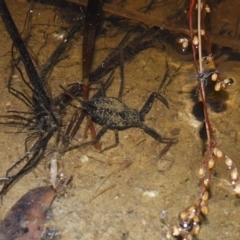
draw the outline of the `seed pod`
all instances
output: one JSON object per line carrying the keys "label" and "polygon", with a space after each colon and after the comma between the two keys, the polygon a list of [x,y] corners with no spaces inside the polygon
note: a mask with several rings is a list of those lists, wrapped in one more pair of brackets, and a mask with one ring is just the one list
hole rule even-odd
{"label": "seed pod", "polygon": [[205,187],[208,188],[209,188],[209,179],[207,177],[206,180],[205,178],[203,182]]}
{"label": "seed pod", "polygon": [[212,54],[209,54],[206,58],[208,62],[209,63],[213,61],[213,57]]}
{"label": "seed pod", "polygon": [[182,211],[181,213],[180,211],[179,217],[181,221],[186,221],[188,218],[187,212],[186,211]]}
{"label": "seed pod", "polygon": [[234,83],[234,80],[232,78],[228,78],[228,80],[227,85],[230,86]]}
{"label": "seed pod", "polygon": [[218,75],[215,71],[211,76],[211,80],[213,81],[217,81],[218,77]]}
{"label": "seed pod", "polygon": [[[200,4],[200,8],[202,11],[203,7],[203,2],[201,0]],[[198,9],[198,4],[197,2],[195,9]]]}
{"label": "seed pod", "polygon": [[223,83],[228,84],[229,82],[229,78],[227,78],[223,80]]}
{"label": "seed pod", "polygon": [[202,205],[201,207],[201,211],[203,215],[208,215],[208,207],[206,205]]}
{"label": "seed pod", "polygon": [[213,150],[213,153],[217,158],[221,158],[223,155],[222,151],[218,148],[216,146]]}
{"label": "seed pod", "polygon": [[231,169],[233,165],[233,160],[231,159],[226,155],[225,156],[225,162],[227,166]]}
{"label": "seed pod", "polygon": [[221,82],[221,89],[227,89],[227,84],[226,84],[223,82]]}
{"label": "seed pod", "polygon": [[173,233],[174,232],[167,232],[166,235],[166,239],[172,239]]}
{"label": "seed pod", "polygon": [[206,13],[210,13],[211,11],[211,10],[208,4],[207,5],[206,3],[205,8]]}
{"label": "seed pod", "polygon": [[172,233],[172,235],[177,237],[178,236],[180,235],[180,232],[178,227],[177,226],[173,226]]}
{"label": "seed pod", "polygon": [[198,215],[195,215],[193,219],[194,224],[200,223],[200,219]]}
{"label": "seed pod", "polygon": [[215,161],[212,157],[208,162],[208,167],[210,171],[214,166],[215,164]]}
{"label": "seed pod", "polygon": [[227,78],[222,81],[226,86],[231,86],[234,82],[235,81],[231,78]]}
{"label": "seed pod", "polygon": [[221,89],[221,82],[217,82],[214,87],[215,91],[220,91]]}
{"label": "seed pod", "polygon": [[201,29],[201,35],[204,36],[205,34],[205,30],[203,29]]}
{"label": "seed pod", "polygon": [[187,49],[189,45],[188,41],[186,40],[185,39],[182,43],[182,47],[183,49]]}
{"label": "seed pod", "polygon": [[178,52],[181,54],[188,54],[190,51],[189,41],[190,42],[189,36],[185,35],[181,35],[183,34],[176,36],[175,40],[174,41],[174,47],[177,51]]}
{"label": "seed pod", "polygon": [[199,171],[199,175],[201,178],[204,177],[205,173],[205,169],[202,167],[200,167]]}
{"label": "seed pod", "polygon": [[193,40],[192,41],[193,45],[197,46],[199,44],[199,40],[197,35],[194,35]]}
{"label": "seed pod", "polygon": [[196,205],[193,205],[189,206],[186,210],[186,212],[189,212],[187,213],[191,212],[196,213]]}
{"label": "seed pod", "polygon": [[203,202],[204,201],[207,201],[209,197],[209,192],[207,191],[205,191],[202,197]]}
{"label": "seed pod", "polygon": [[235,186],[234,191],[238,194],[240,194],[240,183],[239,183]]}
{"label": "seed pod", "polygon": [[194,217],[196,213],[194,212],[196,211],[190,211],[189,210],[188,215],[189,220],[192,220]]}
{"label": "seed pod", "polygon": [[198,224],[194,227],[193,231],[193,235],[198,235],[200,231],[200,225]]}
{"label": "seed pod", "polygon": [[231,172],[231,177],[232,181],[236,181],[237,180],[239,176],[237,168],[234,168]]}

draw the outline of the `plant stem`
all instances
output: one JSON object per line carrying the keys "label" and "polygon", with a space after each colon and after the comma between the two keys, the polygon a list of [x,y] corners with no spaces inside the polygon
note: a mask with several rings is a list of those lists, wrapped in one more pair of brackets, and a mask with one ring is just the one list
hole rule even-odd
{"label": "plant stem", "polygon": [[202,45],[201,30],[201,0],[198,0],[198,10],[197,8],[198,12],[198,37],[199,43],[198,47],[199,61],[199,68],[198,70],[200,75],[203,71],[202,62]]}

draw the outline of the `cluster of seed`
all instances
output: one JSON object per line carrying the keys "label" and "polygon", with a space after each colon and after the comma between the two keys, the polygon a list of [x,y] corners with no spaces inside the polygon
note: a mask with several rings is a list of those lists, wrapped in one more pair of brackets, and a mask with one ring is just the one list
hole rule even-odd
{"label": "cluster of seed", "polygon": [[226,155],[225,156],[225,162],[228,167],[229,170],[231,170],[230,175],[231,179],[231,183],[235,192],[235,193],[240,194],[240,184],[239,173],[237,168],[234,162],[231,158]]}
{"label": "cluster of seed", "polygon": [[178,216],[178,223],[172,227],[172,230],[171,235],[175,238],[185,240],[190,240],[199,233],[200,229],[200,223],[201,223],[198,211],[198,206],[196,205],[191,205],[183,211],[180,212]]}
{"label": "cluster of seed", "polygon": [[[180,212],[178,216],[177,224],[172,227],[171,237],[172,236],[177,239],[186,240],[190,240],[199,233],[200,229],[201,221],[201,216],[207,216],[209,211],[207,204],[209,197],[210,178],[211,176],[208,172],[212,172],[215,165],[217,159],[223,157],[222,151],[218,148],[214,146],[211,156],[208,160],[206,166],[200,167],[199,174],[202,180],[202,188],[198,204],[191,205],[183,211]],[[231,162],[228,157],[228,166],[230,166]],[[239,182],[238,188],[240,192],[240,180]]]}
{"label": "cluster of seed", "polygon": [[227,78],[223,80],[219,80],[218,75],[218,73],[216,72],[211,75],[211,80],[217,83],[215,85],[214,87],[215,91],[219,91],[222,90],[227,89],[227,87],[231,86],[234,82],[235,81],[231,78]]}
{"label": "cluster of seed", "polygon": [[[209,71],[205,71],[201,74],[198,74],[197,77],[199,81],[202,81],[207,82],[208,78],[211,77],[211,81],[215,82],[214,90],[218,92],[218,91],[223,90],[225,90],[234,83],[234,80],[231,78],[226,78],[222,80],[219,79],[219,72],[216,70],[207,70]],[[204,58],[206,64],[210,63],[212,60],[211,61],[211,56]]]}
{"label": "cluster of seed", "polygon": [[[205,12],[208,13],[212,12],[211,11],[211,10],[208,4],[205,4],[205,7],[204,5],[202,1],[201,1],[200,5],[200,9],[202,10],[204,6],[205,10]],[[198,4],[197,2],[195,9],[198,9]]]}
{"label": "cluster of seed", "polygon": [[207,162],[207,166],[199,168],[199,174],[202,179],[202,183],[203,189],[202,189],[200,198],[199,202],[199,206],[200,210],[203,215],[207,215],[208,213],[207,200],[208,202],[209,196],[210,179],[212,175],[213,174],[208,174],[208,176],[207,177],[207,172],[210,173],[212,173],[214,167],[217,160],[223,157],[223,153],[218,147],[214,147],[212,151],[211,157],[209,158]]}
{"label": "cluster of seed", "polygon": [[[181,44],[181,49],[184,51],[182,52],[186,51],[186,50],[189,46],[189,39],[185,37],[184,38],[180,38],[178,41],[179,44]],[[192,38],[192,44],[197,48],[199,44],[199,40],[197,34],[194,34]],[[210,13],[211,11],[207,3],[205,6],[205,11],[206,13]],[[205,29],[201,29],[201,34],[202,36],[205,35]],[[203,4],[201,1],[201,9],[203,9]],[[196,3],[196,10],[198,6]]]}
{"label": "cluster of seed", "polygon": [[[209,171],[210,169],[210,171],[214,168],[215,164],[217,158],[221,158],[223,157],[223,153],[222,152],[219,148],[215,147],[214,147],[212,151],[211,157],[209,158],[207,162],[207,167]],[[204,166],[199,169],[199,174],[202,179],[204,179],[206,176],[206,167]]]}
{"label": "cluster of seed", "polygon": [[[225,163],[230,171],[231,184],[236,194],[240,194],[240,181],[239,172],[234,162],[229,156],[225,155],[224,154],[225,162]],[[218,148],[216,146],[213,150],[212,155],[213,157],[208,160],[208,170],[212,170],[215,164],[216,160],[216,158],[222,158],[223,156],[223,152]],[[204,196],[206,193],[208,196],[208,193],[206,192],[209,187],[209,178],[206,178],[206,171],[202,166],[199,171],[199,175],[202,177],[204,186],[205,186],[205,191],[204,191],[202,199],[206,198]]]}
{"label": "cluster of seed", "polygon": [[178,51],[179,49],[181,53],[187,53],[187,52],[189,48],[189,43],[190,41],[188,37],[186,36],[181,36],[176,39],[176,43],[177,45],[176,44]]}
{"label": "cluster of seed", "polygon": [[[214,87],[215,91],[219,91],[223,89],[227,89],[227,87],[232,85],[234,81],[232,78],[228,78],[221,80],[219,79],[219,75],[218,71],[212,71],[211,78],[212,81],[216,83]],[[192,43],[195,48],[198,48],[199,42],[199,38],[197,34],[194,34],[192,39]],[[203,7],[205,8],[205,12],[208,13],[212,12],[211,11],[208,5],[206,4],[204,7],[203,2],[201,2],[201,9],[202,11]],[[202,37],[204,34],[205,36],[205,29],[200,29]],[[203,80],[207,81],[206,77],[210,76],[207,74],[202,74],[204,78]],[[187,44],[184,40],[182,43],[182,47],[185,47],[186,43]],[[213,60],[211,55],[210,58],[207,59],[208,61],[209,62]],[[198,6],[196,3],[196,8],[197,10]],[[198,79],[201,80],[203,79]]]}
{"label": "cluster of seed", "polygon": [[[207,82],[208,78],[211,77],[211,80],[216,83],[214,87],[215,91],[225,90],[226,89],[234,83],[234,81],[232,78],[228,78],[222,79],[224,80],[219,79],[219,72],[216,70],[213,70],[209,71],[204,71],[200,74],[197,77],[199,81],[202,81]],[[210,55],[208,56],[203,58],[203,62],[204,64],[208,64],[213,62],[213,58],[212,55]],[[199,39],[197,35],[196,34],[193,36],[192,43],[196,48],[197,48],[199,44]],[[205,31],[203,28],[201,31],[201,35],[205,35]],[[186,43],[183,40],[182,45],[184,48]]]}
{"label": "cluster of seed", "polygon": [[[192,44],[197,48],[199,44],[199,39],[197,34],[195,34],[192,39]],[[205,7],[202,1],[201,3],[200,8],[202,11],[204,7],[206,13],[210,13],[211,12],[210,8],[208,4],[205,4]],[[201,30],[201,35],[204,36],[205,34],[205,29],[201,29],[200,32]],[[197,3],[195,8],[198,9],[198,5]]]}
{"label": "cluster of seed", "polygon": [[[213,175],[214,168],[216,161],[224,156],[226,164],[231,171],[230,175],[231,177],[231,183],[236,193],[240,195],[240,180],[239,173],[232,159],[225,155],[225,157],[223,153],[219,148],[215,146],[214,148],[210,147],[210,151],[208,153],[205,157],[203,164],[199,171],[199,175],[201,176],[201,190],[199,199],[197,204],[193,204],[178,214],[177,222],[171,227],[171,231],[169,233],[169,238],[173,237],[180,240],[192,240],[195,236],[199,234],[201,226],[201,221],[204,217],[208,215],[208,203],[210,188],[210,181]],[[208,55],[210,56],[203,58],[203,63],[209,64],[208,63],[212,62],[214,70],[202,71],[196,76],[200,82],[207,82],[207,80],[211,78],[211,80],[215,83],[214,87],[215,91],[220,91],[221,89],[225,89],[229,86],[233,84],[233,79],[229,78],[222,80],[219,79],[219,72],[215,68],[212,55]],[[199,39],[198,34],[194,34],[192,38],[192,43],[195,48],[201,47],[201,42],[199,45]],[[201,2],[200,8],[207,13],[211,11],[208,5]],[[188,47],[188,43],[186,40],[181,40],[182,48]],[[205,35],[205,30],[203,29],[199,30],[202,36]],[[196,4],[196,10],[198,7]]]}
{"label": "cluster of seed", "polygon": [[[206,78],[211,76],[211,80],[216,83],[214,87],[215,91],[219,91],[223,89],[227,89],[227,87],[231,86],[234,82],[235,81],[231,78],[226,78],[222,80],[219,79],[219,72],[216,70],[212,70],[214,71],[209,71],[209,73],[208,74],[204,74],[202,75]],[[203,58],[203,62],[206,64],[213,63],[213,58],[211,54],[208,56]]]}
{"label": "cluster of seed", "polygon": [[[216,69],[212,69],[210,70],[206,70],[196,76],[199,81],[201,82],[205,82],[206,85],[209,78],[211,78],[211,82],[215,82],[214,90],[217,91],[224,90],[226,89],[234,83],[234,81],[232,78],[228,78],[222,79],[224,80],[219,79],[219,73]],[[210,65],[214,67],[213,58],[211,54],[209,56],[205,57],[203,57],[203,64],[206,65],[210,64]],[[195,35],[193,38],[193,44],[196,43],[194,44],[198,45],[198,37]]]}

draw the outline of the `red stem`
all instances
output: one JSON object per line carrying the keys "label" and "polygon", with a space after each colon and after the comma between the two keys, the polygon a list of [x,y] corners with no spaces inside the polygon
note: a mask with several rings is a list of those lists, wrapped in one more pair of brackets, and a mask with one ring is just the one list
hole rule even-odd
{"label": "red stem", "polygon": [[191,40],[193,37],[193,32],[192,28],[193,30],[192,23],[192,17],[193,9],[195,8],[195,4],[196,0],[190,0],[190,4],[188,14],[189,29]]}
{"label": "red stem", "polygon": [[[191,41],[193,40],[193,11],[195,8],[196,4],[196,0],[190,0],[190,4],[188,12],[188,17],[189,29]],[[196,53],[196,49],[194,45],[192,43],[193,59],[193,60],[196,70],[198,65],[197,64]]]}
{"label": "red stem", "polygon": [[[83,84],[83,98],[84,100],[88,100],[89,98],[89,93],[90,83],[88,82],[84,83]],[[88,118],[88,126],[90,130],[92,138],[93,140],[96,136],[96,133],[94,125],[91,119],[92,118]],[[96,142],[94,145],[95,149],[100,150],[101,150],[101,146],[100,142]]]}

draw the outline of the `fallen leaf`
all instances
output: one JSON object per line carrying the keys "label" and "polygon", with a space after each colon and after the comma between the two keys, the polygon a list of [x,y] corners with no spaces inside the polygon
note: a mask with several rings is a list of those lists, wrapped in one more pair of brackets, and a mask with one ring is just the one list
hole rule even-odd
{"label": "fallen leaf", "polygon": [[20,199],[10,210],[5,217],[0,227],[0,240],[40,240],[43,230],[43,228],[47,212],[50,207],[52,202],[56,196],[56,192],[53,188],[49,186],[44,186],[46,187],[42,187],[36,188],[31,190],[23,196]]}

